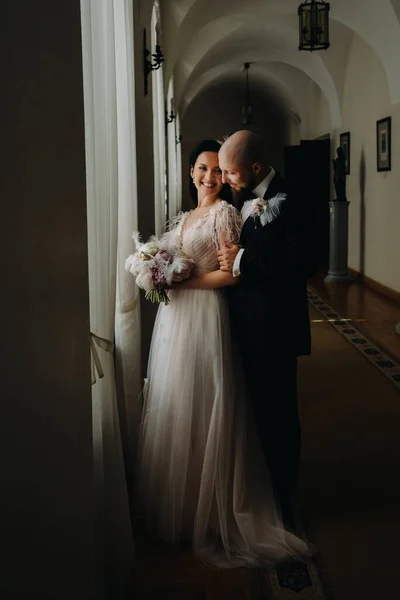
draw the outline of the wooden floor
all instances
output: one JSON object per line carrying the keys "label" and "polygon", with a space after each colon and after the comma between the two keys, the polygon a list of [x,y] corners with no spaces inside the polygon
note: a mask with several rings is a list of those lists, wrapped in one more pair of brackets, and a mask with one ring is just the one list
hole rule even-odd
{"label": "wooden floor", "polygon": [[167,544],[150,538],[142,529],[140,525],[136,523],[135,534],[135,540],[137,552],[137,575],[135,595],[131,600],[262,600],[260,579],[256,570],[243,568],[229,569],[221,569],[204,566],[193,554],[191,544],[183,545],[176,549],[171,549]]}
{"label": "wooden floor", "polygon": [[400,337],[395,330],[395,326],[400,320],[400,305],[358,282],[337,284],[325,283],[323,274],[312,279],[309,283],[323,299],[345,318],[353,319],[358,329],[382,350],[388,354],[396,361],[400,363]]}
{"label": "wooden floor", "polygon": [[[257,600],[261,598],[257,571],[250,569],[220,570],[205,567],[195,559],[190,547],[174,550],[151,539],[139,527],[135,533],[138,559],[136,600]],[[400,306],[371,290],[359,283],[345,284],[325,284],[323,277],[319,276],[309,282],[321,297],[345,318],[353,319],[357,327],[379,347],[400,363],[400,337],[395,331],[395,324],[400,321]]]}
{"label": "wooden floor", "polygon": [[[399,474],[400,456],[399,434],[400,428],[400,391],[344,336],[338,333],[315,309],[311,309],[313,353],[299,359],[299,405],[302,428],[302,456],[297,504],[302,507],[308,531],[313,532],[316,545],[334,591],[336,600],[385,600],[400,598],[398,582],[398,570],[400,526],[400,481]],[[284,600],[296,600],[292,595]]]}

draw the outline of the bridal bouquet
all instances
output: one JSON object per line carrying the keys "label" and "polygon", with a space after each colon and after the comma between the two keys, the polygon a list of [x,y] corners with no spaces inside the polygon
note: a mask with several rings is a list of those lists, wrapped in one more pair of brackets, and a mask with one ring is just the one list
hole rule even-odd
{"label": "bridal bouquet", "polygon": [[145,291],[145,298],[153,302],[169,304],[170,302],[167,292],[172,283],[180,282],[188,278],[191,274],[194,264],[193,260],[186,257],[182,252],[175,248],[171,249],[166,241],[162,239],[159,240],[153,236],[145,243],[142,243],[138,232],[134,232],[132,238],[134,239],[136,251],[128,257],[125,263],[125,269],[135,277],[135,281],[139,288]]}

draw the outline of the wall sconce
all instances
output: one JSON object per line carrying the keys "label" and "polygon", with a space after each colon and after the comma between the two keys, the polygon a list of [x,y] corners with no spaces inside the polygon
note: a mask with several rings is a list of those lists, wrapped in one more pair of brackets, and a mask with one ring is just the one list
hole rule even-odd
{"label": "wall sconce", "polygon": [[294,109],[290,109],[290,111],[289,111],[292,117],[296,124],[301,124],[302,120],[298,112],[297,113]]}
{"label": "wall sconce", "polygon": [[176,117],[173,110],[173,98],[171,98],[171,111],[169,115],[167,110],[165,111],[166,125],[167,125],[172,122]]}
{"label": "wall sconce", "polygon": [[155,49],[155,53],[152,54],[152,61],[147,58],[151,53],[147,50],[146,37],[146,29],[144,29],[143,40],[143,49],[144,83],[144,95],[147,96],[148,94],[148,77],[151,72],[159,69],[165,60],[160,45],[156,45]]}

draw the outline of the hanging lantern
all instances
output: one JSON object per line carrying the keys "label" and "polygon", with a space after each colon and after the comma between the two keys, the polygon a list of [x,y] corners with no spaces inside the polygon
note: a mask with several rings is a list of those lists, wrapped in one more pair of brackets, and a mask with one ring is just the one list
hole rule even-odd
{"label": "hanging lantern", "polygon": [[307,0],[298,7],[299,23],[299,50],[313,51],[316,50],[326,49],[330,46],[329,37],[329,18],[330,4],[321,0]]}
{"label": "hanging lantern", "polygon": [[249,77],[248,72],[251,63],[247,62],[244,65],[244,70],[246,74],[245,85],[245,102],[242,106],[242,124],[250,124],[251,122],[253,112],[253,108],[250,101]]}

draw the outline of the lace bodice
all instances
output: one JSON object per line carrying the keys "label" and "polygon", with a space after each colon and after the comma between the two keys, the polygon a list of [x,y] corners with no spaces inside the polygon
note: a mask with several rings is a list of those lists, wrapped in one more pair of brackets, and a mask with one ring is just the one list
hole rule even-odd
{"label": "lace bodice", "polygon": [[174,219],[166,236],[170,237],[170,242],[180,247],[185,254],[195,262],[195,273],[200,274],[209,272],[219,268],[217,253],[221,245],[225,242],[238,243],[242,224],[239,212],[231,205],[224,201],[220,201],[216,206],[212,207],[208,213],[194,221],[191,225],[185,227],[186,220],[192,211],[181,213]]}

